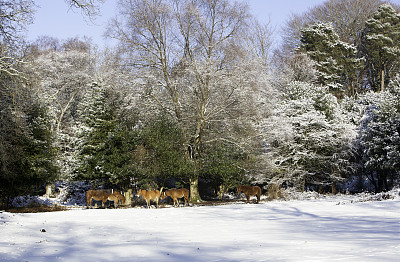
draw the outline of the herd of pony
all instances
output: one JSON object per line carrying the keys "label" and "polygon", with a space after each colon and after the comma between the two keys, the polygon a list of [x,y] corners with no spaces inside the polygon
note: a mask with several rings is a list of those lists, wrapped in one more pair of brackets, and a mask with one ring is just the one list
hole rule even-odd
{"label": "herd of pony", "polygon": [[[165,198],[170,197],[173,201],[173,206],[179,206],[179,199],[184,198],[185,206],[189,204],[189,190],[185,188],[175,189],[177,188],[165,190],[164,192],[162,187],[160,190],[152,190],[138,189],[136,196],[138,197],[142,197],[145,199],[147,208],[151,208],[150,201],[155,202],[157,208],[160,199],[164,200]],[[103,190],[88,190],[86,193],[87,204],[87,208],[92,208],[92,200],[98,201],[102,201],[102,208],[108,200],[114,202],[114,208],[118,207],[119,203],[125,203],[125,197],[120,192],[114,191],[112,193],[108,193]],[[239,196],[242,192],[246,195],[247,203],[250,203],[250,196],[257,196],[257,203],[259,203],[262,191],[259,186],[253,186],[241,185],[237,187],[237,193]]]}

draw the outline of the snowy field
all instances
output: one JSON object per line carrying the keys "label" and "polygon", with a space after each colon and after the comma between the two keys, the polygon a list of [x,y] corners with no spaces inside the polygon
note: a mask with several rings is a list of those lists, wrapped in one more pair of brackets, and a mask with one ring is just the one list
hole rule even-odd
{"label": "snowy field", "polygon": [[323,199],[264,202],[260,204],[245,204],[241,203],[218,206],[196,206],[192,207],[148,209],[140,208],[118,209],[74,209],[67,211],[44,213],[16,214],[0,212],[0,261],[166,261],[334,261],[399,261],[400,253],[400,198],[397,191],[396,199],[364,202],[352,201],[351,196],[329,197]]}

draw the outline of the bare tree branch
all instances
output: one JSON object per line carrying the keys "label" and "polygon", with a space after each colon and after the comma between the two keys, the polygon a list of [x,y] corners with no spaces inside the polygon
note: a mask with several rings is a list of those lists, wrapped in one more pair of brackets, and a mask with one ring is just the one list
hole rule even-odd
{"label": "bare tree branch", "polygon": [[92,19],[97,16],[100,15],[100,8],[99,4],[101,4],[105,2],[105,0],[65,0],[67,4],[71,7],[75,8],[80,9],[82,13],[90,19]]}

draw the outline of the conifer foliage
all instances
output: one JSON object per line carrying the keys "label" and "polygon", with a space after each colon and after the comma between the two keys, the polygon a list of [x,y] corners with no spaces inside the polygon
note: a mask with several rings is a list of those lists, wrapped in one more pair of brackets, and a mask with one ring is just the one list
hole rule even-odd
{"label": "conifer foliage", "polygon": [[357,70],[361,68],[362,60],[357,58],[356,57],[357,50],[355,46],[344,42],[340,40],[332,25],[328,24],[318,23],[305,28],[301,32],[301,43],[300,50],[304,51],[311,59],[315,61],[315,65],[318,75],[318,83],[324,86],[329,86],[331,90],[337,94],[344,92],[349,95],[354,95],[354,87]]}
{"label": "conifer foliage", "polygon": [[362,156],[361,161],[362,170],[373,185],[376,192],[389,190],[394,186],[393,182],[400,179],[398,170],[400,170],[400,85],[397,76],[397,81],[392,82],[389,90],[382,92],[379,96],[379,100],[369,106],[361,123],[358,140],[359,146],[359,154]]}
{"label": "conifer foliage", "polygon": [[361,51],[366,60],[367,82],[369,88],[375,91],[384,91],[386,86],[399,70],[400,66],[400,13],[397,13],[391,5],[387,4],[382,4],[374,14],[372,18],[367,21],[365,27],[363,34]]}
{"label": "conifer foliage", "polygon": [[318,189],[319,187],[330,186],[334,188],[336,183],[343,180],[345,175],[348,171],[348,165],[342,165],[349,160],[349,144],[356,135],[351,125],[346,124],[348,120],[343,113],[336,99],[326,87],[317,87],[308,83],[300,82],[293,82],[284,89],[281,100],[277,105],[266,133],[266,138],[270,147],[267,154],[274,160],[274,169],[271,180],[278,184],[284,184],[295,187],[303,191],[309,189]]}

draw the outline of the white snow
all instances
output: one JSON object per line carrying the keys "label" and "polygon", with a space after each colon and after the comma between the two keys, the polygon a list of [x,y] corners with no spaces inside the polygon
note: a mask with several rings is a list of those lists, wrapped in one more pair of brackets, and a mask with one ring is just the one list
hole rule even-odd
{"label": "white snow", "polygon": [[322,199],[289,201],[274,201],[257,204],[234,204],[218,206],[196,206],[192,207],[148,209],[140,208],[116,209],[74,209],[67,211],[44,213],[14,214],[2,211],[0,215],[0,261],[237,261],[398,261],[400,254],[400,198],[397,192],[397,197],[391,200],[362,202],[352,201],[351,196],[330,197]]}

